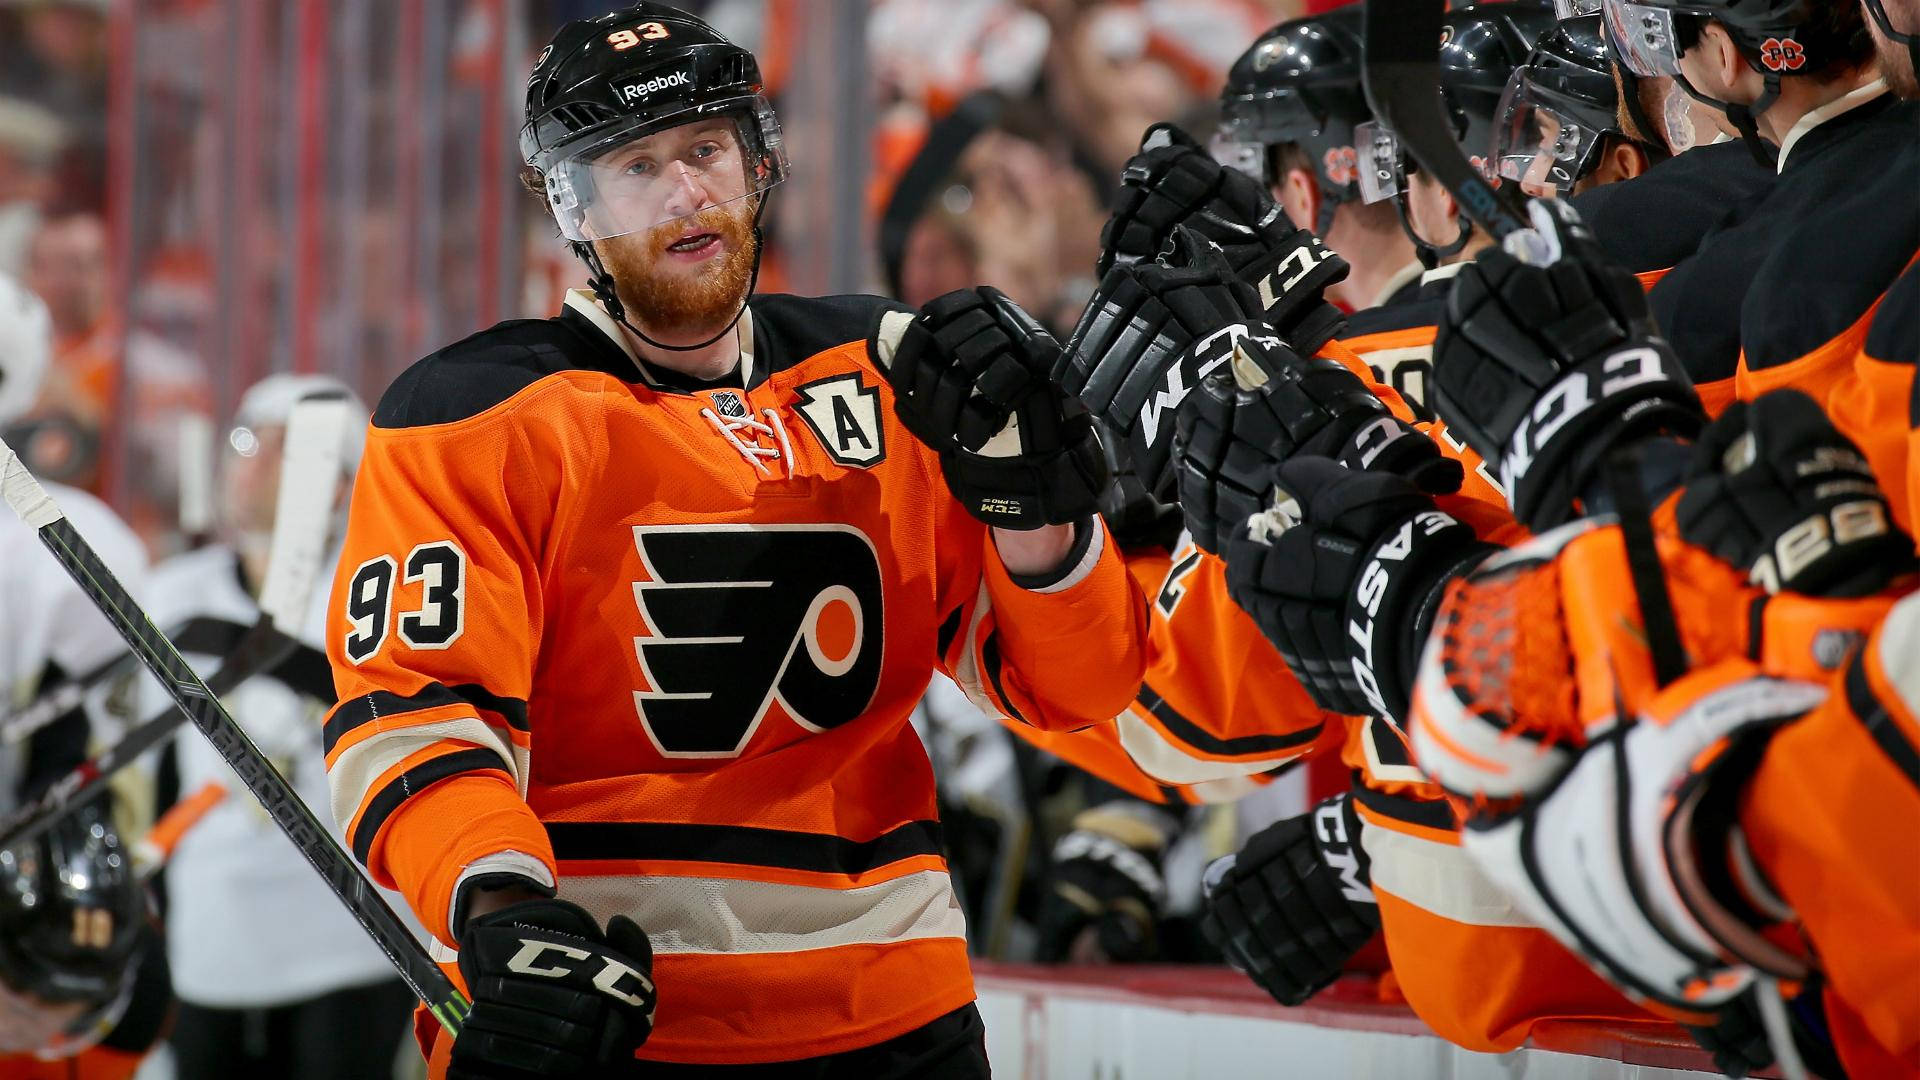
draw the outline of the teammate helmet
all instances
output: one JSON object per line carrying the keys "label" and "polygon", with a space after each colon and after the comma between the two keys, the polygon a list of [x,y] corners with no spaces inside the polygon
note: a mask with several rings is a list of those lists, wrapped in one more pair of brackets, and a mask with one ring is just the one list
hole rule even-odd
{"label": "teammate helmet", "polygon": [[[787,177],[787,166],[779,122],[764,95],[755,57],[697,18],[664,4],[644,3],[590,20],[565,24],[537,60],[529,80],[520,142],[524,162],[539,173],[548,202],[564,236],[579,244],[647,229],[700,209],[674,194],[690,182],[698,182],[715,205],[758,195]],[[650,135],[702,121],[712,123],[712,136],[651,152],[629,146]]]}
{"label": "teammate helmet", "polygon": [[301,375],[281,373],[265,378],[249,387],[242,396],[234,416],[234,427],[228,437],[230,449],[245,456],[252,456],[246,446],[260,428],[286,426],[296,405],[310,394],[336,394],[344,396],[351,413],[342,444],[342,469],[350,476],[356,471],[364,451],[368,411],[361,399],[341,380],[328,375]]}
{"label": "teammate helmet", "polygon": [[1260,37],[1232,66],[1221,96],[1221,122],[1213,144],[1216,158],[1270,185],[1278,178],[1272,174],[1272,148],[1289,142],[1298,146],[1312,162],[1322,197],[1333,204],[1358,197],[1354,128],[1372,118],[1361,85],[1362,51],[1360,5],[1354,5],[1279,24]]}
{"label": "teammate helmet", "polygon": [[0,425],[9,424],[26,414],[36,399],[51,360],[53,329],[48,310],[40,298],[10,277],[0,273]]}
{"label": "teammate helmet", "polygon": [[[1624,65],[1639,76],[1671,76],[1686,83],[1677,63],[1690,44],[1674,21],[1676,14],[1714,20],[1723,25],[1751,67],[1774,82],[1780,76],[1819,68],[1830,53],[1848,48],[1850,43],[1820,29],[1822,3],[1842,3],[1846,0],[1603,0],[1607,32]],[[1757,103],[1752,107],[1756,115],[1765,108]]]}
{"label": "teammate helmet", "polygon": [[[1474,4],[1448,13],[1443,24],[1439,55],[1439,78],[1443,109],[1451,123],[1453,137],[1474,166],[1491,180],[1497,178],[1492,169],[1493,135],[1500,116],[1501,98],[1514,71],[1525,63],[1536,41],[1554,27],[1555,19],[1551,4],[1534,0]],[[1395,140],[1376,123],[1360,136],[1364,149],[1361,179],[1365,201],[1372,202],[1396,194],[1402,186],[1399,179],[1408,163]]]}
{"label": "teammate helmet", "polygon": [[1515,71],[1502,98],[1494,138],[1495,173],[1505,180],[1528,183],[1530,191],[1548,195],[1563,195],[1595,168],[1607,135],[1628,139],[1618,120],[1619,96],[1599,15],[1566,18],[1540,40],[1524,65]]}
{"label": "teammate helmet", "polygon": [[119,998],[135,966],[146,909],[145,894],[128,853],[101,807],[90,803],[67,815],[36,840],[0,852],[0,980],[16,991],[30,993],[48,1002],[84,1002],[100,1008]]}

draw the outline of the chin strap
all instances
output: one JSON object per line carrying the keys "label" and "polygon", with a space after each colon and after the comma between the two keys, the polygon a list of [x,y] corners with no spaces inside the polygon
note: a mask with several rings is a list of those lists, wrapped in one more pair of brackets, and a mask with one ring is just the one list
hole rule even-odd
{"label": "chin strap", "polygon": [[1757,117],[1764,114],[1778,99],[1780,88],[1780,74],[1769,72],[1763,75],[1763,90],[1758,99],[1750,105],[1734,104],[1717,99],[1698,91],[1684,75],[1674,75],[1675,82],[1694,100],[1721,111],[1734,126],[1757,163],[1768,169],[1777,168],[1778,147],[1761,137],[1757,129]]}
{"label": "chin strap", "polygon": [[1446,245],[1435,245],[1421,237],[1412,225],[1408,208],[1410,199],[1404,183],[1402,189],[1393,196],[1397,219],[1404,234],[1414,246],[1416,256],[1425,270],[1435,270],[1439,265],[1441,259],[1448,258],[1462,251],[1471,238],[1474,226],[1464,215],[1456,215],[1456,223],[1459,231],[1455,239]]}
{"label": "chin strap", "polygon": [[1322,188],[1320,204],[1314,226],[1315,235],[1325,242],[1332,224],[1334,216],[1340,204],[1345,201],[1346,197],[1343,192],[1340,196],[1331,195]]}
{"label": "chin strap", "polygon": [[724,327],[709,338],[696,344],[683,346],[671,345],[656,341],[628,320],[614,280],[590,242],[569,241],[570,250],[590,269],[588,284],[596,299],[611,318],[649,346],[667,351],[680,352],[698,351],[712,345],[734,330],[745,311],[756,287],[765,245],[761,224],[766,204],[763,192],[757,199],[753,224],[754,252],[753,264],[748,286],[742,298],[740,306]]}

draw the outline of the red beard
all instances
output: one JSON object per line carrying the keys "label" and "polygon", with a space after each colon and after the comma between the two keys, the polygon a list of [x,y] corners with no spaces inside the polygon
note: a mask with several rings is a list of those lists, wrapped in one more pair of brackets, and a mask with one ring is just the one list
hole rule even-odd
{"label": "red beard", "polygon": [[[738,313],[747,296],[752,277],[757,243],[751,220],[753,202],[742,199],[659,225],[647,231],[597,242],[597,249],[630,319],[648,335],[672,343],[702,340],[722,330]],[[676,269],[661,265],[667,248],[691,230],[713,232],[720,237],[724,250],[704,265]]]}

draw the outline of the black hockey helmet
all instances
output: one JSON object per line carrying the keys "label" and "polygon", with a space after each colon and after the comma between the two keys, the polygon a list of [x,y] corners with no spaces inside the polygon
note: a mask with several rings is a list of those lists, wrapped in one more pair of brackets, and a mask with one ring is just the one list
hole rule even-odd
{"label": "black hockey helmet", "polygon": [[[767,191],[789,175],[780,124],[765,95],[757,61],[702,20],[665,4],[644,2],[614,13],[564,24],[537,60],[528,82],[525,121],[520,138],[523,161],[537,175],[553,215],[574,254],[588,266],[593,295],[612,318],[655,347],[678,352],[702,349],[732,331],[746,305],[746,296],[733,319],[706,341],[682,347],[655,341],[627,320],[613,280],[591,242],[650,228],[711,206],[753,198],[755,249],[749,297],[757,281],[763,245],[759,229]],[[677,144],[655,148],[644,145],[649,136],[695,124],[704,126]],[[690,196],[690,184],[704,190],[703,200]]]}
{"label": "black hockey helmet", "polygon": [[[1672,77],[1691,97],[1724,111],[1758,158],[1768,160],[1773,152],[1761,143],[1754,119],[1769,109],[1778,97],[1782,77],[1822,69],[1828,60],[1857,51],[1865,42],[1855,33],[1839,31],[1824,18],[1823,4],[1849,4],[1852,0],[1602,0],[1606,33],[1622,64],[1635,75]],[[1718,101],[1694,87],[1679,68],[1679,57],[1693,44],[1698,31],[1692,23],[1709,19],[1722,24],[1750,67],[1764,77],[1762,95],[1750,105]]]}
{"label": "black hockey helmet", "polygon": [[1283,144],[1296,144],[1311,161],[1322,197],[1329,207],[1358,197],[1354,128],[1372,118],[1362,87],[1361,5],[1357,4],[1282,23],[1263,34],[1232,66],[1220,98],[1221,122],[1212,147],[1217,158],[1270,186],[1275,180],[1272,149]]}
{"label": "black hockey helmet", "polygon": [[[1499,181],[1492,166],[1493,138],[1500,115],[1501,98],[1515,70],[1524,64],[1537,41],[1555,26],[1555,13],[1549,0],[1509,0],[1470,5],[1448,12],[1443,23],[1438,62],[1443,111],[1450,122],[1452,136],[1472,165],[1491,181]],[[1363,126],[1356,136],[1361,150],[1360,184],[1366,202],[1404,195],[1406,173],[1414,164],[1391,133],[1376,121]],[[1471,225],[1463,219],[1458,237],[1447,245],[1431,245],[1406,228],[1425,262],[1461,251],[1471,234]]]}
{"label": "black hockey helmet", "polygon": [[[1524,65],[1515,71],[1503,96],[1495,131],[1494,157],[1496,172],[1503,180],[1527,183],[1534,194],[1563,195],[1595,168],[1608,137],[1630,140],[1618,119],[1619,88],[1614,80],[1612,59],[1598,14],[1564,19],[1540,39]],[[1650,156],[1659,152],[1653,146],[1633,140]]]}
{"label": "black hockey helmet", "polygon": [[[581,243],[646,229],[687,213],[665,195],[688,172],[710,179],[713,203],[755,196],[786,178],[787,166],[779,123],[764,94],[755,57],[694,16],[663,4],[641,3],[625,10],[564,25],[536,62],[528,83],[525,121],[520,138],[523,161],[539,173],[553,214],[566,238]],[[720,154],[707,146],[680,162],[630,161],[621,149],[649,135],[711,119],[730,144]]]}
{"label": "black hockey helmet", "polygon": [[30,993],[48,1002],[82,1002],[99,1009],[116,1002],[128,986],[137,960],[146,913],[145,893],[129,854],[100,805],[88,803],[55,823],[39,838],[0,852],[0,980],[16,991]]}

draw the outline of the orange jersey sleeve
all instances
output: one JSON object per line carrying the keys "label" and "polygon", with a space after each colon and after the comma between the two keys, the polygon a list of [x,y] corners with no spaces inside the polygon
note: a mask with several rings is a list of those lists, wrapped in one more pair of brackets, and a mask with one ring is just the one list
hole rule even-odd
{"label": "orange jersey sleeve", "polygon": [[[325,748],[336,821],[376,881],[401,891],[432,934],[450,943],[448,920],[455,884],[464,871],[487,860],[553,885],[555,870],[548,837],[525,802],[530,740],[527,708],[541,636],[546,582],[537,547],[553,527],[560,464],[575,454],[512,413],[498,409],[457,425],[372,429],[355,485],[347,537],[333,592],[328,646],[339,702],[326,722]],[[386,843],[403,820],[404,845]]]}
{"label": "orange jersey sleeve", "polygon": [[[1920,834],[1900,825],[1920,818],[1920,596],[1912,593],[1897,604],[1833,683],[1833,693],[1821,708],[1776,733],[1742,796],[1740,818],[1753,859],[1795,911],[1820,960],[1830,993],[1851,1020],[1834,1023],[1836,1042],[1852,1075],[1920,1075]],[[1898,1071],[1881,1070],[1887,1058],[1899,1063]]]}

